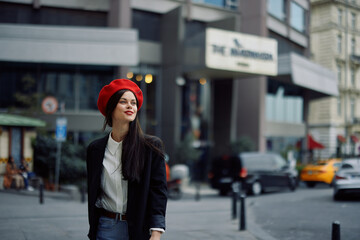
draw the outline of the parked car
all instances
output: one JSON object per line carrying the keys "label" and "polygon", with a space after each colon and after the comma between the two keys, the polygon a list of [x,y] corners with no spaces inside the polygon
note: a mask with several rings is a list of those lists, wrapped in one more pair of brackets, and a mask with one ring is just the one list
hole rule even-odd
{"label": "parked car", "polygon": [[315,163],[306,165],[302,170],[300,176],[300,180],[304,182],[305,183],[307,187],[311,188],[315,187],[316,184],[322,182],[322,183],[326,183],[330,185],[332,185],[334,179],[335,173],[340,165],[341,165],[341,160],[339,159],[330,159],[328,160],[322,160],[318,161]]}
{"label": "parked car", "polygon": [[342,196],[350,194],[360,194],[360,158],[356,158],[352,159],[344,159],[338,171],[335,176],[334,189],[334,191],[333,196],[334,200],[339,200]]}
{"label": "parked car", "polygon": [[281,188],[287,188],[293,191],[296,189],[297,183],[297,173],[295,169],[291,169],[284,158],[282,158],[279,154],[273,153],[245,152],[247,153],[242,153],[237,156],[223,156],[214,160],[212,164],[211,170],[208,175],[212,188],[219,190],[220,195],[226,195],[230,190],[234,182],[240,181],[242,184],[242,190],[250,194],[256,195],[269,190],[277,190]]}

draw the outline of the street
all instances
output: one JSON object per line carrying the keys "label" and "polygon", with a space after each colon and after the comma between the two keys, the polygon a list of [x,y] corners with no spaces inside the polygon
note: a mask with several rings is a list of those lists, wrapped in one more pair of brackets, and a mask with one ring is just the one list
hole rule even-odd
{"label": "street", "polygon": [[[217,239],[275,240],[299,239],[303,240],[312,239],[331,239],[331,227],[333,220],[341,221],[341,239],[351,240],[360,239],[360,230],[358,226],[360,218],[360,200],[347,200],[336,202],[332,201],[332,188],[319,186],[313,189],[301,187],[295,192],[286,191],[273,193],[267,193],[257,197],[249,196],[246,200],[246,231],[239,231],[239,221],[231,219],[231,197],[219,197],[217,192],[207,189],[201,189],[201,197],[199,201],[195,200],[194,191],[186,191],[181,201],[169,200],[167,214],[167,229],[162,239],[166,240],[201,239]],[[86,235],[88,227],[87,218],[87,205],[78,201],[70,200],[63,198],[45,197],[45,202],[41,205],[37,196],[28,196],[12,192],[0,191],[0,201],[4,204],[0,206],[1,213],[0,218],[0,239],[9,240],[47,240],[68,239],[72,240],[87,239]]]}
{"label": "street", "polygon": [[360,230],[359,226],[360,218],[360,199],[358,198],[334,202],[332,198],[333,189],[325,185],[319,185],[312,189],[308,189],[305,187],[300,187],[296,192],[281,192],[264,194],[259,197],[248,197],[249,210],[255,218],[256,225],[276,239],[283,240],[302,239],[300,240],[327,239],[331,239],[331,235],[332,223],[339,220],[341,229],[341,239],[352,240],[356,240],[360,239]]}

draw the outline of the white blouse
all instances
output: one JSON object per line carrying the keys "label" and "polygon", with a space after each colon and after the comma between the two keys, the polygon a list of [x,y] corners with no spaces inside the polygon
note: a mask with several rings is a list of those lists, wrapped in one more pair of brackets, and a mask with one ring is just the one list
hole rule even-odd
{"label": "white blouse", "polygon": [[104,193],[96,200],[96,206],[112,212],[115,212],[125,214],[127,209],[126,208],[127,204],[128,188],[128,181],[123,179],[121,162],[122,148],[122,142],[116,142],[112,138],[110,133],[105,151],[103,163],[103,168],[101,180],[101,187]]}

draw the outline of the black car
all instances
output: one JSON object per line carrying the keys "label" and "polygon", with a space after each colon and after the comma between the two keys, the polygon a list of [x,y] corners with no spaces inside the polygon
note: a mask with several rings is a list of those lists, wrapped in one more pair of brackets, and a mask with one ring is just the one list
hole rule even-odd
{"label": "black car", "polygon": [[250,194],[257,195],[263,192],[271,190],[277,190],[283,188],[288,188],[292,191],[296,190],[297,182],[297,173],[295,169],[291,169],[284,158],[282,158],[279,154],[273,153],[245,152],[247,153],[242,153],[237,156],[223,156],[216,159],[212,162],[211,170],[208,175],[212,188],[217,189],[221,195],[226,195],[230,190],[234,182],[240,181],[242,184],[242,190]]}

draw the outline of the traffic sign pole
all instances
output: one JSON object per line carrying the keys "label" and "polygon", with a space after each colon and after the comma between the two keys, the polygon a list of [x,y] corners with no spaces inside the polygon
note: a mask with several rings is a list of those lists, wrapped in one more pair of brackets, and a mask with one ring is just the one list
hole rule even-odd
{"label": "traffic sign pole", "polygon": [[59,189],[59,181],[60,167],[61,153],[62,143],[61,141],[57,141],[57,150],[56,159],[55,176],[55,191],[58,191]]}
{"label": "traffic sign pole", "polygon": [[57,150],[56,158],[55,175],[55,191],[58,191],[59,189],[59,180],[60,170],[61,154],[62,142],[66,140],[67,130],[67,119],[64,117],[60,117],[56,119],[56,130]]}

